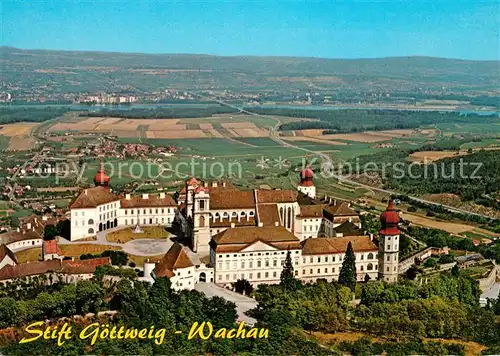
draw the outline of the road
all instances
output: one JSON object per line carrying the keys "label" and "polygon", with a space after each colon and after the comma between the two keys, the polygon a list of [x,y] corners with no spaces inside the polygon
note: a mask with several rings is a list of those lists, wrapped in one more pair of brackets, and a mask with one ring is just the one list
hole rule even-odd
{"label": "road", "polygon": [[243,321],[249,325],[254,325],[257,320],[244,314],[246,312],[254,308],[257,306],[257,302],[253,299],[237,293],[228,290],[217,285],[213,283],[197,283],[195,286],[195,290],[202,292],[208,297],[218,296],[232,302],[236,304],[236,309],[238,316],[238,321]]}
{"label": "road", "polygon": [[[207,100],[211,100],[228,107],[238,110],[242,113],[249,115],[265,118],[270,118],[276,121],[276,125],[270,128],[269,137],[271,139],[282,146],[291,148],[320,156],[324,160],[323,169],[323,173],[330,177],[349,184],[368,189],[389,195],[407,195],[393,190],[374,187],[348,179],[340,175],[336,175],[332,173],[333,165],[331,157],[324,153],[297,146],[285,141],[279,136],[278,131],[282,123],[279,119],[271,115],[263,115],[249,111],[245,109],[223,101],[200,95],[192,92],[191,94]],[[452,212],[460,213],[470,215],[491,219],[491,217],[484,215],[460,209],[447,205],[441,204],[416,197],[412,196],[407,196],[411,199],[418,202],[444,208]]]}

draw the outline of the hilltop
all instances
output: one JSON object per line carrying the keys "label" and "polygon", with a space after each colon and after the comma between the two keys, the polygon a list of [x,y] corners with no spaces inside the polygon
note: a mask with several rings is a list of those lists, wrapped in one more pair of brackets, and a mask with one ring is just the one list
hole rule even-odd
{"label": "hilltop", "polygon": [[29,90],[35,88],[48,92],[78,92],[106,90],[147,91],[162,89],[170,87],[195,89],[272,90],[290,90],[294,89],[364,91],[376,89],[392,91],[453,90],[463,92],[494,91],[500,86],[500,61],[478,61],[423,57],[398,57],[371,59],[331,59],[296,57],[221,56],[190,54],[156,54],[39,50],[20,49],[11,47],[0,47],[2,90]]}

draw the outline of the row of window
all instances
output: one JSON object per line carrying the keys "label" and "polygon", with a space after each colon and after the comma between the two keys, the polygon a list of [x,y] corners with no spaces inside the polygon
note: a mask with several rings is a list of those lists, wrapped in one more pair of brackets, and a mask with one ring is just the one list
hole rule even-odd
{"label": "row of window", "polygon": [[116,211],[112,211],[103,214],[99,214],[99,217],[100,221],[111,218],[116,218],[117,214],[116,215]]}
{"label": "row of window", "polygon": [[[320,256],[316,257],[316,263],[321,263],[322,261],[325,263],[332,262],[336,262],[336,256],[325,256],[323,258]],[[367,254],[367,260],[372,260],[378,256],[372,253]],[[355,254],[355,257],[357,261],[358,259],[362,261],[364,260],[364,254]],[[309,257],[309,263],[314,263],[314,257],[310,256],[312,257]],[[303,256],[303,264],[307,264],[307,258]],[[342,262],[343,255],[339,255],[339,262]],[[396,258],[397,260],[397,255]]]}
{"label": "row of window", "polygon": [[[227,212],[222,213],[216,212],[215,214],[209,213],[210,218],[217,218],[221,217],[225,218],[229,217],[229,213]],[[243,211],[238,214],[237,212],[233,212],[231,213],[231,217],[237,217],[238,215],[243,217],[247,215],[246,212]],[[252,211],[251,210],[248,214],[248,216],[254,216],[254,212]],[[203,210],[202,208],[201,210]]]}
{"label": "row of window", "polygon": [[[161,222],[161,224],[165,224],[165,218],[162,217],[161,219],[157,218],[156,218],[153,220],[153,218],[148,218],[150,219],[143,218],[143,224],[153,224],[153,221],[154,221],[155,224],[160,224],[160,220]],[[135,220],[134,219],[130,219],[130,225],[134,225],[135,224]],[[125,219],[125,225],[129,225],[129,220],[127,219]],[[169,218],[167,218],[167,223],[169,224],[171,223],[171,219]],[[139,224],[140,223],[140,219],[138,219]]]}
{"label": "row of window", "polygon": [[319,225],[308,225],[303,226],[303,231],[306,232],[308,227],[310,232],[315,231],[319,231],[320,227]]}
{"label": "row of window", "polygon": [[[158,209],[160,208],[155,208],[154,211],[155,211],[154,213],[157,214],[161,212],[163,214],[165,213],[165,209],[164,208]],[[135,211],[134,209],[130,209],[130,212],[129,211],[128,209],[125,209],[125,215],[127,215],[130,213],[130,215],[134,215]],[[149,212],[149,214],[153,214],[153,210],[152,208],[148,209],[143,209],[142,208],[143,214],[147,214],[148,210]],[[170,208],[166,208],[168,214],[170,214],[171,213]],[[141,213],[141,209],[137,209],[136,213],[139,214]]]}
{"label": "row of window", "polygon": [[[279,278],[278,273],[275,271],[271,273],[269,272],[263,272],[265,273],[257,272],[256,275],[256,279],[260,279]],[[241,279],[247,279],[251,281],[254,279],[254,272],[253,274],[252,272],[248,274],[248,279],[246,274],[244,273],[243,272],[240,276]],[[226,274],[224,280],[229,282],[230,278],[230,274]],[[223,279],[223,275],[219,273],[218,277],[218,281],[222,281]],[[238,275],[233,273],[232,280],[236,280],[238,279]],[[296,277],[298,275],[298,271],[296,269],[295,273]]]}
{"label": "row of window", "polygon": [[[266,255],[266,256],[271,255],[280,255],[278,254],[285,255],[286,253],[286,251],[273,251],[275,252],[270,252],[260,253],[262,252],[255,253],[256,257],[257,256]],[[255,254],[254,253],[242,253],[241,255],[235,254],[234,253],[233,257],[238,257],[253,256]],[[225,256],[219,253],[218,258],[222,258]],[[228,258],[232,256],[230,254],[226,254],[225,257]],[[301,251],[297,250],[296,249],[295,254],[297,254]],[[290,252],[293,254],[293,251]]]}
{"label": "row of window", "polygon": [[[378,269],[378,265],[374,265],[371,263],[370,262],[367,266],[367,271],[379,270]],[[324,274],[330,273],[328,268],[324,268]],[[331,273],[335,273],[336,270],[335,267],[332,267],[331,269]],[[360,266],[359,269],[362,273],[364,270],[364,266]],[[317,274],[321,274],[321,268],[318,268],[317,270]],[[302,271],[302,275],[306,275],[306,271],[304,268]],[[309,269],[309,274],[312,275],[313,273],[313,269]],[[339,271],[340,273],[340,268]]]}
{"label": "row of window", "polygon": [[118,205],[115,201],[115,203],[107,204],[103,206],[101,206],[99,207],[99,211],[105,211],[113,209],[115,209],[119,206]]}
{"label": "row of window", "polygon": [[[223,265],[225,270],[233,269],[237,269],[238,267],[238,261],[234,260],[230,265],[230,261],[226,261],[224,264],[221,262],[218,263],[218,269],[222,269]],[[240,269],[244,269],[248,266],[249,270],[250,269],[254,268],[254,261],[252,260],[247,261],[243,260],[244,261],[240,261]],[[278,261],[279,260],[275,259],[271,262],[270,260],[266,259],[264,262],[264,267],[271,267],[272,263],[272,267],[278,267]],[[256,268],[261,268],[262,266],[262,261],[257,259],[256,264]],[[282,266],[284,265],[284,259],[281,259],[279,265]],[[298,265],[298,261],[296,258],[295,263],[295,265]]]}

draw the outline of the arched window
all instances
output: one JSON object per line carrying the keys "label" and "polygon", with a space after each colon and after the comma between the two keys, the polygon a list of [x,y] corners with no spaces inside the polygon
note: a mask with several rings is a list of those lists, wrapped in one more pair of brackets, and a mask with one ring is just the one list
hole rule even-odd
{"label": "arched window", "polygon": [[369,260],[373,259],[373,253],[369,253],[367,259],[368,257],[368,261]]}
{"label": "arched window", "polygon": [[292,211],[290,207],[288,207],[288,208],[287,224],[287,226],[290,230],[291,227],[292,213]]}
{"label": "arched window", "polygon": [[94,220],[93,219],[89,219],[88,222],[89,225],[93,225],[94,224]]}
{"label": "arched window", "polygon": [[243,210],[240,214],[242,216],[246,216],[246,214]]}
{"label": "arched window", "polygon": [[235,217],[237,216],[237,212],[232,212],[232,216]]}
{"label": "arched window", "polygon": [[280,209],[280,217],[282,222],[284,222],[284,211],[282,206]]}
{"label": "arched window", "polygon": [[200,227],[204,227],[205,225],[205,218],[204,216],[200,216],[199,223],[200,223]]}
{"label": "arched window", "polygon": [[252,211],[250,211],[249,214],[249,216],[254,216],[254,212]]}
{"label": "arched window", "polygon": [[224,212],[223,215],[223,217],[227,217],[230,215],[226,212]]}
{"label": "arched window", "polygon": [[94,233],[94,229],[93,228],[89,228],[88,231],[89,234],[93,234]]}
{"label": "arched window", "polygon": [[367,270],[371,271],[372,269],[373,271],[373,266],[370,262],[367,266]]}

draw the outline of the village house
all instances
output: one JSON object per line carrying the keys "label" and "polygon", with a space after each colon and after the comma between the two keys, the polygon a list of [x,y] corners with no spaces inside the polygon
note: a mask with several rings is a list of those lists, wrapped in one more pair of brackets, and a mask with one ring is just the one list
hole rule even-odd
{"label": "village house", "polygon": [[95,271],[98,266],[110,265],[111,262],[109,257],[104,257],[92,259],[74,261],[57,259],[12,265],[6,265],[0,269],[0,283],[4,285],[15,281],[16,279],[25,278],[31,279],[37,277],[43,277],[46,284],[51,284],[59,282],[68,283],[75,283],[81,280],[86,280],[92,278]]}

